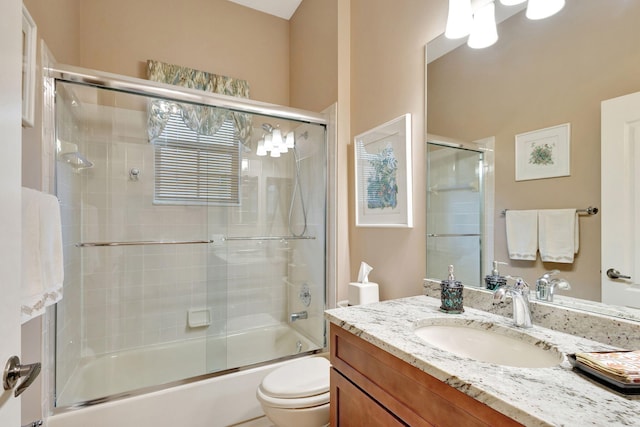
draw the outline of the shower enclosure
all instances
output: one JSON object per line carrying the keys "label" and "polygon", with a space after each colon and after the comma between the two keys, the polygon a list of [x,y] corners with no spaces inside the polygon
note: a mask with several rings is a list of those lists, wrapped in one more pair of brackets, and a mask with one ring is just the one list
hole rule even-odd
{"label": "shower enclosure", "polygon": [[62,210],[65,270],[64,297],[56,311],[56,344],[55,407],[82,406],[211,375],[217,375],[289,357],[317,352],[326,346],[323,313],[327,299],[327,134],[324,116],[149,82],[104,74],[95,79],[83,71],[70,68],[63,72],[53,70],[55,87],[56,187]]}
{"label": "shower enclosure", "polygon": [[442,280],[447,278],[449,265],[454,265],[456,278],[466,285],[481,286],[483,270],[484,196],[484,152],[444,143],[427,142],[427,265],[427,278]]}

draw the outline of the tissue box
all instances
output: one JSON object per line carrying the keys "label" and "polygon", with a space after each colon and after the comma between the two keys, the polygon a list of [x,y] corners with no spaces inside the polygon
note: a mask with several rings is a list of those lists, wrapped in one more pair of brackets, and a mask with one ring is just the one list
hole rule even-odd
{"label": "tissue box", "polygon": [[379,288],[377,283],[371,282],[364,283],[356,282],[350,282],[348,286],[348,299],[349,305],[358,305],[367,304],[379,301]]}

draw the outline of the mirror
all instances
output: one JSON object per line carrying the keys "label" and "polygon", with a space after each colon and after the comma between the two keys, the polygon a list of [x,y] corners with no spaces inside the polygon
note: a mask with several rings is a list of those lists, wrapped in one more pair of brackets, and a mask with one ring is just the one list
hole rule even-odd
{"label": "mirror", "polygon": [[[495,164],[494,259],[509,264],[501,267],[501,273],[524,277],[530,284],[547,271],[558,269],[561,276],[571,281],[572,289],[559,294],[584,300],[599,301],[601,293],[600,264],[601,255],[600,214],[579,216],[580,237],[579,250],[572,264],[534,262],[509,260],[506,243],[504,209],[586,208],[593,205],[603,210],[615,207],[600,205],[600,103],[605,100],[640,91],[640,39],[636,25],[640,20],[640,2],[621,0],[568,0],[563,10],[552,17],[539,21],[528,20],[521,11],[498,25],[499,40],[494,46],[479,50],[470,49],[464,44],[427,64],[427,133],[468,142],[495,136]],[[571,123],[570,148],[570,176],[520,181],[515,182],[515,135],[558,125]],[[438,43],[437,39],[427,45],[428,56]],[[506,8],[497,1],[496,8]]]}

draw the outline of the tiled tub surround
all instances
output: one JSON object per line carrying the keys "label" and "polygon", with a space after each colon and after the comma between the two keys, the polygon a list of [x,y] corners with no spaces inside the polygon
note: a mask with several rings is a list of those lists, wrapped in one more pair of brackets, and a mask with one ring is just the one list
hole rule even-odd
{"label": "tiled tub surround", "polygon": [[[466,306],[464,313],[455,315],[439,312],[440,299],[423,296],[418,296],[366,305],[328,310],[325,315],[329,321],[479,401],[527,426],[625,426],[636,425],[640,408],[640,400],[619,395],[589,380],[574,372],[565,357],[561,365],[555,367],[529,369],[495,365],[461,357],[427,344],[414,333],[415,328],[433,319],[454,319],[493,323],[504,327],[513,328],[512,319]],[[534,318],[534,327],[521,331],[555,346],[564,354],[585,351],[605,351],[616,347],[572,335],[536,326]]]}
{"label": "tiled tub surround", "polygon": [[[600,303],[574,299],[563,296],[556,296],[554,304],[535,300],[534,291],[532,291],[529,300],[534,325],[539,326],[626,349],[640,349],[640,314],[638,310],[612,307]],[[493,304],[492,291],[471,287],[464,287],[464,307],[470,307],[511,318],[512,314],[511,298],[509,296],[503,303]],[[428,279],[424,281],[424,295],[440,299],[440,284]]]}

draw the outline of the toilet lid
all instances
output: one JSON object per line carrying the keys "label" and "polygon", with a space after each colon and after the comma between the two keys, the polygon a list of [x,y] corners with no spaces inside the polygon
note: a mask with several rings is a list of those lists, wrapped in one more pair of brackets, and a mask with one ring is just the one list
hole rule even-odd
{"label": "toilet lid", "polygon": [[329,373],[330,363],[325,357],[312,357],[299,360],[286,364],[270,373],[263,379],[261,387],[263,392],[270,396],[280,398],[297,398],[311,396],[326,393],[329,389]]}

